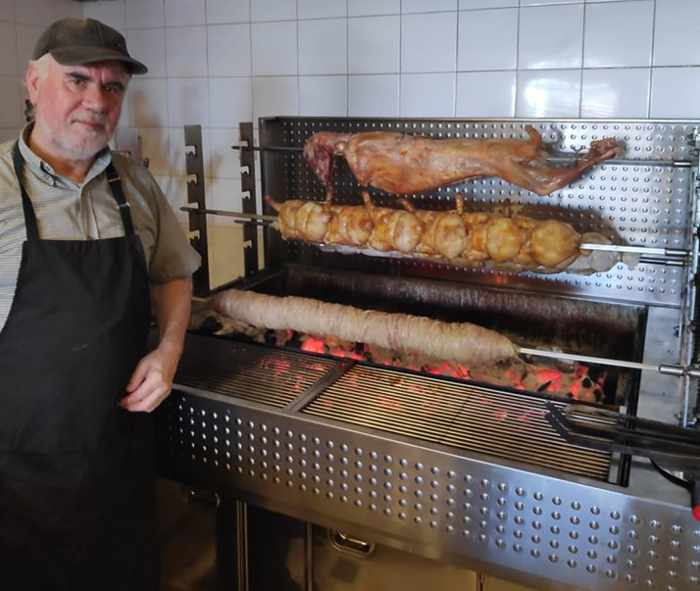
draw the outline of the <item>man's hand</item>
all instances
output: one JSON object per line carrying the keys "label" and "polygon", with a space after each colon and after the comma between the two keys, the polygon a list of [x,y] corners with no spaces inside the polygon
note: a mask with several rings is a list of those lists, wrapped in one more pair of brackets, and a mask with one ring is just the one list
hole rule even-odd
{"label": "man's hand", "polygon": [[119,402],[123,409],[134,412],[152,412],[170,393],[178,363],[183,349],[185,333],[189,322],[192,288],[192,281],[188,279],[176,279],[151,287],[157,314],[160,336],[160,341],[157,348],[141,359],[134,371],[126,389],[128,394]]}
{"label": "man's hand", "polygon": [[171,392],[173,380],[180,356],[180,351],[169,351],[164,347],[160,347],[147,355],[139,362],[127,386],[127,395],[119,403],[122,408],[134,412],[153,412]]}

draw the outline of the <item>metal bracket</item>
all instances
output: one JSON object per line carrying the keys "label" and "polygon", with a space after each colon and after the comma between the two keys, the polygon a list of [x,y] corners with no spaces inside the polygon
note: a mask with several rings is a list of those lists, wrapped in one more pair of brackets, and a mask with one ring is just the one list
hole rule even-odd
{"label": "metal bracket", "polygon": [[[240,149],[240,156],[241,169],[247,169],[248,174],[241,174],[241,198],[243,214],[256,214],[256,186],[255,153],[249,149]],[[243,224],[244,264],[244,272],[246,277],[250,277],[258,273],[259,269],[258,256],[258,233],[257,224]],[[240,146],[253,146],[253,122],[240,122]]]}
{"label": "metal bracket", "polygon": [[[185,143],[185,155],[187,179],[187,204],[197,204],[198,209],[206,209],[204,173],[202,142],[202,129],[200,125],[188,125],[184,127]],[[201,257],[201,266],[193,275],[193,291],[195,296],[202,297],[208,296],[210,292],[210,280],[209,276],[207,226],[206,216],[189,213],[189,231],[188,235],[191,245],[197,250]]]}

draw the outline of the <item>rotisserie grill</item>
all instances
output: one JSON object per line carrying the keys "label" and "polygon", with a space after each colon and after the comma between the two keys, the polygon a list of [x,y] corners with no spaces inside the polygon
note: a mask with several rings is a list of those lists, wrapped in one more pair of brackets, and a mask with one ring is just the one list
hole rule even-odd
{"label": "rotisserie grill", "polygon": [[[229,215],[245,226],[246,275],[208,297],[208,284],[198,284],[202,307],[177,374],[175,392],[159,413],[162,472],[174,478],[307,521],[429,557],[464,563],[541,588],[620,589],[691,589],[700,584],[700,526],[691,509],[700,440],[697,431],[696,273],[698,265],[697,184],[700,122],[545,120],[420,120],[261,118],[258,146],[253,146],[252,125],[242,125],[244,211],[208,211],[202,195],[187,209],[200,248],[206,256],[205,214]],[[490,175],[416,192],[384,193],[341,158],[324,160],[322,180],[304,157],[305,142],[321,131],[348,138],[356,134],[408,134],[416,142],[464,141],[525,142],[534,134],[557,148],[536,170],[554,170],[569,183],[544,197]],[[264,199],[256,209],[254,153],[259,151]],[[471,327],[463,344],[450,340],[457,327]],[[664,447],[675,450],[684,452],[662,466]],[[575,156],[588,149],[600,157],[593,163]],[[256,259],[259,226],[264,260]]]}

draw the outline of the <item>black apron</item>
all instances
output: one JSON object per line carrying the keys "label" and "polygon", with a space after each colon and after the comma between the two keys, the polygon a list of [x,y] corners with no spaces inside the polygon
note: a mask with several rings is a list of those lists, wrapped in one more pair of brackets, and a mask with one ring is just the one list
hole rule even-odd
{"label": "black apron", "polygon": [[27,591],[44,590],[156,591],[158,554],[154,541],[154,440],[151,414],[127,412],[117,405],[138,361],[145,353],[150,317],[149,281],[142,246],[134,231],[131,216],[116,172],[111,163],[106,172],[125,230],[125,237],[99,240],[40,240],[35,213],[22,182],[24,162],[16,144],[13,151],[14,170],[19,182],[27,232],[14,299],[8,319],[0,335],[0,576],[5,583]]}

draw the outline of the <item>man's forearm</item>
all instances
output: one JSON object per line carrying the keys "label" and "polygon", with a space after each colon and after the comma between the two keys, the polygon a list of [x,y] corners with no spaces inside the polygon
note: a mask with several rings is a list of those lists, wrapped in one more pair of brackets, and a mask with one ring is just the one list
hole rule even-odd
{"label": "man's forearm", "polygon": [[192,292],[192,283],[190,279],[176,279],[165,283],[151,286],[152,299],[155,305],[160,337],[158,346],[139,361],[126,387],[126,395],[120,400],[120,407],[132,412],[152,412],[168,396],[171,391],[178,363],[183,351],[185,334],[189,324]]}
{"label": "man's forearm", "polygon": [[159,347],[175,353],[179,356],[183,348],[185,334],[189,324],[190,318],[192,291],[192,279],[175,279],[165,283],[152,286],[152,290],[157,311],[156,315],[159,328]]}

